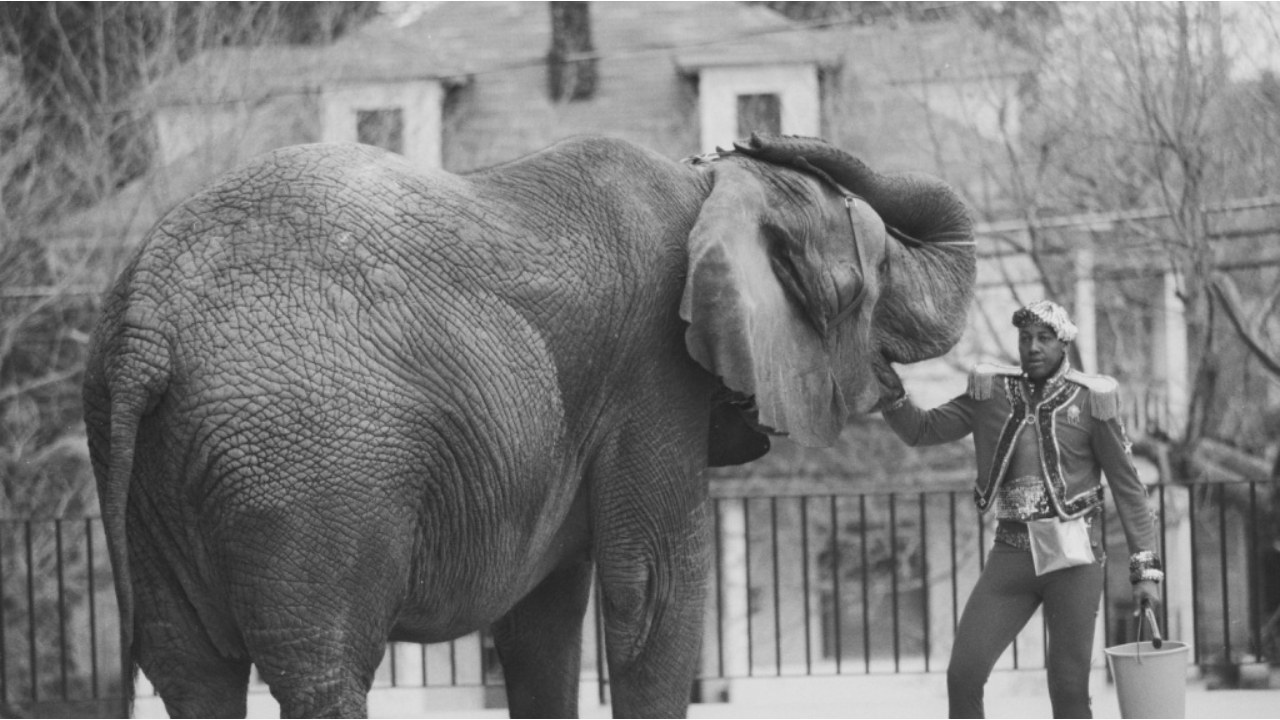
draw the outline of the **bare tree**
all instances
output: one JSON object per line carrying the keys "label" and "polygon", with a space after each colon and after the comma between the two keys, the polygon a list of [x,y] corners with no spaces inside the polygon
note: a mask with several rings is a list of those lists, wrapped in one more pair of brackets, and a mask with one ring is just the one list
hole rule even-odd
{"label": "bare tree", "polygon": [[[97,573],[99,590],[110,590],[99,538],[96,568],[88,566],[88,525],[70,519],[96,514],[96,499],[83,430],[79,388],[86,347],[104,284],[101,269],[117,263],[103,248],[65,246],[43,235],[50,220],[103,201],[151,167],[150,111],[138,90],[207,46],[275,42],[326,42],[373,10],[373,3],[0,3],[0,559],[4,576],[0,636],[8,677],[4,715],[26,716],[35,701],[97,694],[81,690],[93,675],[85,652],[63,655],[64,648],[85,643],[60,635],[70,619],[86,615],[85,576]],[[60,596],[56,580],[65,580],[66,594]],[[64,706],[66,715],[82,712]]]}
{"label": "bare tree", "polygon": [[[1130,391],[1159,376],[1180,377],[1183,367],[1158,367],[1178,343],[1152,348],[1152,336],[1185,324],[1188,391],[1164,418],[1149,424],[1134,450],[1156,462],[1166,480],[1179,481],[1207,476],[1265,478],[1264,453],[1276,451],[1280,404],[1280,256],[1275,253],[1280,205],[1280,93],[1274,48],[1280,47],[1280,6],[1270,3],[1062,3],[1056,16],[1037,16],[1009,9],[1019,4],[980,4],[977,20],[1028,54],[1028,71],[1015,88],[1020,123],[1001,127],[1000,151],[975,151],[974,156],[1011,207],[985,203],[990,226],[1008,229],[1038,270],[1048,295],[1061,297],[1080,276],[1061,262],[1087,248],[1099,262],[1085,270],[1094,282],[1099,336],[1107,339],[1105,360]],[[1280,494],[1275,486],[1228,486],[1209,498],[1237,518],[1249,518],[1255,498],[1280,518]],[[1280,610],[1274,594],[1250,598],[1270,629],[1280,624]],[[1198,638],[1205,656],[1236,661],[1215,638]],[[1259,526],[1260,543],[1267,548],[1275,538],[1274,523]],[[1010,105],[1007,86],[989,102]],[[1271,478],[1280,482],[1280,463],[1275,463]],[[1256,560],[1275,564],[1274,551]]]}
{"label": "bare tree", "polygon": [[[1280,381],[1280,332],[1274,310],[1280,302],[1280,289],[1255,280],[1243,287],[1215,248],[1210,210],[1245,198],[1276,194],[1280,167],[1273,150],[1280,127],[1280,90],[1274,74],[1252,64],[1256,58],[1239,38],[1254,37],[1261,46],[1280,44],[1276,20],[1280,8],[1261,3],[1232,8],[1215,3],[1119,3],[1115,4],[1062,4],[1056,14],[1014,12],[1001,4],[981,4],[978,20],[1027,53],[1030,69],[1016,89],[1023,111],[1018,128],[1006,128],[1000,153],[985,153],[980,162],[1023,222],[1019,232],[1052,297],[1065,294],[1061,280],[1072,278],[1050,259],[1069,245],[1050,230],[1053,219],[1076,214],[1110,226],[1109,237],[1144,246],[1137,264],[1173,274],[1192,340],[1192,385],[1186,430],[1173,440],[1182,445],[1225,432],[1224,395],[1234,389],[1214,382],[1232,345],[1242,347],[1252,363]],[[1148,285],[1119,298],[1130,311],[1152,302]],[[990,208],[987,219],[1008,218],[1008,209]]]}

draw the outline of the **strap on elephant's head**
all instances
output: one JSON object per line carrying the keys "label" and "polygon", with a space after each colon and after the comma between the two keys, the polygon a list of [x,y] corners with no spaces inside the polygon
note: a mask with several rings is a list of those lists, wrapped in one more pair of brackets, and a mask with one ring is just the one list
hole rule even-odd
{"label": "strap on elephant's head", "polygon": [[[865,279],[871,270],[867,257],[868,253],[862,246],[862,239],[857,231],[858,223],[855,216],[856,201],[867,202],[832,178],[830,174],[810,163],[804,155],[796,154],[783,161],[775,157],[762,156],[752,150],[752,145],[759,146],[761,136],[757,133],[752,133],[750,146],[743,141],[734,142],[734,150],[726,150],[718,147],[715,152],[706,153],[685,158],[682,162],[695,166],[704,166],[735,155],[740,155],[781,167],[795,170],[818,179],[843,198],[845,210],[848,218],[853,251],[857,263],[859,276],[865,281],[859,284],[855,297],[833,318],[816,328],[824,334],[860,308],[866,296],[867,286]],[[886,231],[896,232],[886,225]],[[803,138],[807,140],[822,142],[816,139]]]}
{"label": "strap on elephant's head", "polygon": [[[707,169],[717,164],[713,188],[690,235],[690,268],[680,314],[687,321],[686,344],[695,360],[721,378],[729,388],[758,403],[760,429],[770,433],[785,434],[808,446],[831,445],[847,417],[855,396],[840,387],[843,361],[838,358],[847,339],[837,339],[837,327],[861,309],[869,313],[867,278],[873,278],[880,249],[865,244],[884,241],[884,234],[869,207],[817,168],[751,157],[748,153],[720,150],[686,159],[685,163]],[[824,232],[841,231],[851,240],[833,257],[826,248],[840,239],[820,240],[787,219],[803,214],[783,212],[779,187],[763,180],[761,167],[772,166],[817,179],[843,200],[845,219]],[[751,162],[720,162],[736,156]],[[831,219],[834,206],[820,211]],[[869,336],[857,344],[871,347]],[[870,322],[858,324],[868,334]]]}
{"label": "strap on elephant's head", "polygon": [[[867,284],[865,280],[870,272],[870,265],[867,259],[868,253],[863,246],[858,231],[858,221],[855,217],[855,204],[859,201],[870,206],[869,202],[839,183],[824,170],[811,163],[804,155],[792,155],[784,161],[754,152],[752,146],[759,147],[761,142],[759,133],[751,133],[750,143],[742,141],[733,143],[734,150],[725,150],[720,146],[713,152],[690,156],[681,161],[696,167],[711,164],[734,155],[740,155],[784,168],[791,169],[820,180],[844,199],[846,216],[849,220],[849,232],[861,281],[854,297],[836,316],[816,329],[824,334],[857,311],[867,297]],[[886,231],[897,237],[922,245],[919,241],[886,225]],[[817,141],[817,138],[803,138],[803,140]]]}
{"label": "strap on elephant's head", "polygon": [[[976,247],[976,241],[972,233],[961,233],[957,239],[948,238],[946,233],[932,233],[927,242],[898,227],[881,213],[879,202],[851,190],[808,158],[817,149],[822,149],[824,155],[835,149],[820,138],[791,135],[772,135],[753,132],[748,140],[735,141],[731,150],[717,147],[716,151],[688,157],[682,161],[695,166],[707,165],[728,157],[739,155],[798,171],[820,180],[843,198],[853,240],[853,250],[858,264],[859,276],[865,280],[870,269],[866,251],[861,245],[855,208],[858,203],[864,204],[876,212],[887,234],[904,245],[917,249],[929,246],[959,246]],[[858,309],[865,298],[867,287],[865,281],[859,286],[856,297],[825,327],[833,327]],[[843,156],[842,165],[851,161],[864,168],[861,163],[850,156]]]}
{"label": "strap on elephant's head", "polygon": [[[875,267],[899,256],[918,265],[920,261],[902,250],[942,244],[974,246],[968,210],[940,180],[906,174],[880,175],[855,158],[816,138],[756,136],[733,147],[687,158],[684,163],[713,172],[714,180],[689,237],[689,271],[679,314],[688,324],[685,343],[692,357],[732,389],[756,400],[760,424],[809,446],[830,446],[850,414],[868,409],[878,391],[871,368],[881,350],[884,328],[874,323],[889,287],[889,276]],[[843,202],[845,221],[830,215],[831,208],[823,208],[824,237],[815,237],[809,223],[790,224],[780,187],[761,176],[761,165],[782,168],[816,180]],[[829,232],[853,237],[848,245]],[[919,282],[907,276],[904,285],[909,290]],[[753,162],[721,162],[736,157]]]}

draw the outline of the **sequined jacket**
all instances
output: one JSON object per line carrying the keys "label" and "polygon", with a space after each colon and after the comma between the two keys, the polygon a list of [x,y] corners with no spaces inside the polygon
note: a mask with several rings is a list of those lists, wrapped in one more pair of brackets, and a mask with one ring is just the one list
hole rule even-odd
{"label": "sequined jacket", "polygon": [[976,505],[983,514],[991,508],[1008,468],[1017,437],[1023,432],[1035,432],[1046,493],[1055,513],[1064,520],[1086,515],[1103,503],[1105,491],[1100,476],[1105,472],[1130,550],[1131,580],[1161,579],[1156,529],[1144,489],[1132,461],[1131,446],[1119,418],[1118,384],[1113,378],[1074,371],[1065,359],[1060,370],[1046,382],[1043,399],[1037,405],[1030,401],[1030,387],[1020,368],[981,363],[970,374],[968,392],[933,410],[921,410],[905,396],[882,411],[888,425],[910,446],[945,443],[973,434],[978,472],[974,492]]}

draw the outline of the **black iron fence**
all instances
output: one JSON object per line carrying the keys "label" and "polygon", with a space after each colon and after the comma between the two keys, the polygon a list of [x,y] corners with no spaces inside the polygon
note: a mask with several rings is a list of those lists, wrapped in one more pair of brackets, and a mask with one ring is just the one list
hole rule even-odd
{"label": "black iron fence", "polygon": [[[768,496],[735,495],[731,485],[722,485],[714,498],[715,549],[704,639],[703,682],[752,677],[945,671],[951,640],[965,600],[980,573],[991,538],[990,524],[979,521],[967,488],[917,490],[803,490]],[[0,606],[0,714],[115,714],[120,693],[117,613],[101,523],[92,519],[0,521],[0,571],[4,598]],[[1270,483],[1203,482],[1152,488],[1168,575],[1162,618],[1167,636],[1192,643],[1197,665],[1227,672],[1240,664],[1280,662],[1280,559],[1276,499]],[[392,645],[374,686],[444,689],[497,687],[502,673],[483,633],[433,646]],[[1104,517],[1109,563],[1099,647],[1131,640],[1133,610],[1128,591],[1126,549],[1119,524],[1110,512]],[[1037,615],[1017,639],[998,668],[1044,667],[1044,629]],[[607,694],[599,612],[592,603],[583,650],[583,681]]]}
{"label": "black iron fence", "polygon": [[[720,677],[944,671],[956,625],[990,548],[992,520],[979,521],[968,487],[951,490],[821,492],[765,497],[717,497],[717,549],[704,676]],[[1193,644],[1194,662],[1207,668],[1280,661],[1280,525],[1270,482],[1202,482],[1152,488],[1152,505],[1159,519],[1161,549],[1169,575],[1160,619],[1167,635]],[[1131,641],[1135,627],[1123,530],[1112,508],[1102,518],[1108,560],[1099,646]],[[1044,668],[1045,631],[1037,616],[1019,636],[998,667]]]}

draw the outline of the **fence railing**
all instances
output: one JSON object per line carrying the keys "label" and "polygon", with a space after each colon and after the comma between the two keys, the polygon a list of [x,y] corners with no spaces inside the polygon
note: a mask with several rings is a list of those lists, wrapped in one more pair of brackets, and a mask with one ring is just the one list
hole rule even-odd
{"label": "fence railing", "polygon": [[[956,625],[990,548],[993,520],[979,520],[967,487],[962,490],[797,493],[789,496],[716,498],[717,544],[704,676],[717,677],[944,671]],[[1201,482],[1190,485],[1156,485],[1150,499],[1159,519],[1161,553],[1169,574],[1160,616],[1167,635],[1192,643],[1195,663],[1208,666],[1280,661],[1280,555],[1274,543],[1280,530],[1270,482]],[[1131,641],[1134,628],[1125,538],[1118,517],[1110,505],[1103,518],[1105,548],[1108,555],[1099,647]],[[1044,668],[1045,634],[1038,616],[1020,634],[998,667]]]}
{"label": "fence railing", "polygon": [[[968,489],[871,491],[851,489],[736,497],[730,489],[713,498],[715,543],[708,596],[701,679],[710,683],[750,677],[922,672],[945,671],[955,627],[992,541],[989,521],[979,521]],[[5,715],[57,708],[80,715],[115,714],[120,691],[117,612],[101,521],[92,519],[0,521],[0,574],[3,578],[3,601],[0,605],[0,711]],[[1166,636],[1192,643],[1195,664],[1213,668],[1280,660],[1280,553],[1276,550],[1277,508],[1269,483],[1200,483],[1152,488],[1168,575],[1162,615]],[[433,646],[390,645],[374,687],[471,688],[500,686],[502,674],[491,646],[483,634]],[[1131,640],[1132,616],[1124,538],[1113,511],[1104,516],[1108,563],[1098,647]],[[607,686],[599,611],[593,601],[586,622],[582,663],[584,683],[598,685],[603,700]],[[1043,668],[1045,633],[1038,613],[996,667]]]}

